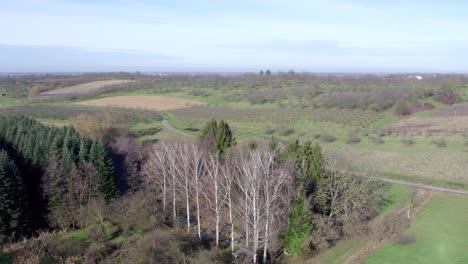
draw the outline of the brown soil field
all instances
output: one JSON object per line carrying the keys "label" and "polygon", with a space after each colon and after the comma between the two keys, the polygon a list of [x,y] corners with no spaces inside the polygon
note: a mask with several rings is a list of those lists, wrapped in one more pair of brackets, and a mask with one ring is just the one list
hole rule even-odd
{"label": "brown soil field", "polygon": [[55,95],[76,94],[85,94],[91,92],[96,91],[103,87],[115,85],[119,85],[134,82],[133,80],[105,80],[103,81],[98,81],[92,82],[61,88],[51,90],[41,93],[41,95]]}
{"label": "brown soil field", "polygon": [[393,125],[387,127],[382,130],[387,133],[405,133],[409,134],[446,133],[452,134],[455,133],[464,133],[468,132],[468,116],[454,116],[450,117],[411,117],[407,119],[401,121]]}
{"label": "brown soil field", "polygon": [[171,97],[157,96],[118,96],[114,97],[110,97],[88,101],[80,102],[75,104],[91,106],[106,106],[126,108],[137,109],[151,110],[158,111],[164,111],[171,110],[194,107],[195,106],[204,105],[205,103],[201,102],[178,98]]}

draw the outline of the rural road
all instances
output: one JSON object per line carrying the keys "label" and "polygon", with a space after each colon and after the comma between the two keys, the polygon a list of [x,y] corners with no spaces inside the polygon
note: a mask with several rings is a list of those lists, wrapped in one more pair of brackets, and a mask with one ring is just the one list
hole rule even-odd
{"label": "rural road", "polygon": [[194,138],[195,136],[182,131],[175,128],[170,125],[167,120],[166,117],[163,117],[162,123],[163,127],[175,133],[185,136],[189,137]]}
{"label": "rural road", "polygon": [[[468,191],[452,189],[441,187],[434,186],[423,184],[404,181],[380,177],[373,177],[371,178],[379,181],[391,183],[405,186],[423,189],[431,190],[441,192],[456,194],[463,195],[467,195],[468,197]],[[165,128],[173,132],[189,137],[194,138],[195,136],[179,130],[175,128],[170,125],[165,117],[163,117],[162,124]],[[358,176],[360,177],[364,177],[368,178],[369,177],[363,176]]]}

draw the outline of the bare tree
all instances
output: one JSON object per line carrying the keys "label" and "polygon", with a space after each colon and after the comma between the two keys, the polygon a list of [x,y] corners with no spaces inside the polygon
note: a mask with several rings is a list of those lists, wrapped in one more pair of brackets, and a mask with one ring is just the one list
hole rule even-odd
{"label": "bare tree", "polygon": [[215,234],[216,238],[215,242],[217,247],[219,246],[220,224],[221,216],[221,212],[223,205],[223,199],[224,197],[221,193],[221,182],[220,159],[218,155],[207,155],[206,162],[206,176],[205,181],[206,185],[203,193],[209,205],[209,207],[214,214],[213,218],[215,222]]}
{"label": "bare tree", "polygon": [[[292,181],[292,171],[278,163],[275,157],[275,153],[263,151],[254,151],[252,152],[242,153],[238,159],[237,168],[239,172],[236,176],[236,183],[241,192],[238,198],[240,202],[240,212],[247,226],[252,226],[252,240],[253,262],[257,263],[257,252],[263,242],[263,261],[267,261],[267,252],[272,236],[279,231],[278,218],[285,215],[287,205],[290,198],[289,191]],[[246,240],[249,240],[248,231],[246,233]],[[259,235],[263,229],[263,236]]]}
{"label": "bare tree", "polygon": [[221,183],[222,191],[225,195],[225,197],[223,200],[225,204],[228,208],[229,215],[230,233],[230,238],[231,242],[230,244],[231,248],[231,252],[234,252],[235,246],[234,231],[234,227],[233,196],[233,192],[235,176],[234,164],[231,160],[227,160],[223,166],[221,166],[221,171],[222,179]]}
{"label": "bare tree", "polygon": [[201,232],[200,209],[200,198],[201,186],[203,178],[205,174],[204,168],[204,159],[206,154],[204,152],[199,146],[195,144],[190,144],[190,153],[189,157],[191,160],[191,175],[192,179],[191,183],[194,191],[192,193],[194,197],[196,206],[197,222],[197,233],[200,240],[201,238]]}
{"label": "bare tree", "polygon": [[143,171],[144,180],[147,186],[153,189],[153,186],[158,186],[158,187],[162,193],[163,212],[166,213],[167,203],[167,199],[168,173],[167,166],[168,162],[167,157],[168,151],[168,147],[166,144],[162,144],[159,148],[154,147],[152,148],[147,161],[144,166]]}

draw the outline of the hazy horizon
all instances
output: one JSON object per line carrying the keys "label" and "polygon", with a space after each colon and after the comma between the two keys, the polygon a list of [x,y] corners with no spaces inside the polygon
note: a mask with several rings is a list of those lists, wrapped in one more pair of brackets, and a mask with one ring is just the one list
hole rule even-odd
{"label": "hazy horizon", "polygon": [[0,72],[112,72],[116,71],[175,72],[256,72],[262,69],[270,69],[275,72],[293,70],[297,72],[332,73],[468,73],[468,36],[462,33],[468,26],[468,17],[464,14],[467,4],[453,1],[438,2],[434,1],[415,2],[395,1],[388,3],[378,3],[374,1],[316,1],[292,0],[286,4],[281,1],[250,0],[230,1],[202,0],[195,3],[188,1],[127,1],[20,0],[2,3],[0,14],[4,27],[0,28],[0,58]]}

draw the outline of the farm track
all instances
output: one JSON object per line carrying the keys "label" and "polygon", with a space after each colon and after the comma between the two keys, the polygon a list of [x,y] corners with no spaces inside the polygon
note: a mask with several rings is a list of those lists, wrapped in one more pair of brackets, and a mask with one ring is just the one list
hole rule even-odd
{"label": "farm track", "polygon": [[[391,183],[406,186],[415,188],[431,190],[441,192],[449,193],[453,194],[466,195],[468,196],[468,191],[452,189],[423,184],[410,182],[403,181],[380,177],[373,177],[371,178],[379,181]],[[367,177],[365,176],[359,176],[362,177]]]}
{"label": "farm track", "polygon": [[[391,183],[410,187],[435,191],[441,192],[468,196],[468,191],[452,189],[417,183],[404,181],[381,177],[373,177],[371,178],[379,181]],[[164,117],[162,121],[162,125],[167,129],[173,132],[189,137],[194,138],[195,136],[182,131],[175,128],[170,125],[165,117]],[[370,178],[366,176],[365,176],[355,175],[359,177]]]}
{"label": "farm track", "polygon": [[195,136],[182,131],[177,129],[173,127],[169,124],[167,119],[164,116],[162,122],[163,127],[175,133],[185,136],[193,138],[195,138]]}

